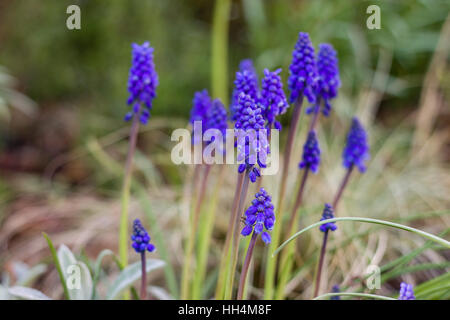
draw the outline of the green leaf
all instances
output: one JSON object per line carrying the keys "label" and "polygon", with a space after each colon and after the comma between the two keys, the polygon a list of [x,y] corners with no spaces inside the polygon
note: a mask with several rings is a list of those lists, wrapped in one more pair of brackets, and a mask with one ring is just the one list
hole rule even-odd
{"label": "green leaf", "polygon": [[404,225],[382,220],[368,218],[356,217],[342,217],[340,218],[336,218],[324,220],[320,221],[309,226],[299,231],[293,235],[275,250],[271,257],[276,255],[279,251],[291,241],[303,233],[311,229],[327,223],[341,221],[353,221],[364,222],[383,225],[411,232],[433,241],[438,243],[450,249],[450,242],[444,239],[429,233],[410,227]]}
{"label": "green leaf", "polygon": [[8,289],[8,293],[12,296],[19,299],[30,300],[51,300],[50,298],[41,292],[35,289],[26,287],[19,286],[15,286]]}
{"label": "green leaf", "polygon": [[346,296],[359,297],[375,299],[384,300],[398,300],[390,297],[389,297],[371,294],[357,293],[351,293],[341,292],[339,293],[329,293],[318,296],[313,299],[314,300],[318,300],[330,297],[337,296]]}
{"label": "green leaf", "polygon": [[93,286],[92,278],[89,270],[85,263],[77,260],[71,251],[65,245],[61,245],[58,250],[57,254],[61,265],[61,267],[71,300],[90,300],[92,296]]}
{"label": "green leaf", "polygon": [[69,291],[68,291],[65,280],[58,257],[56,251],[52,242],[46,233],[42,233],[47,242],[52,255],[53,261],[54,259],[55,266],[58,272],[61,283],[63,287],[64,293],[66,299],[70,299]]}
{"label": "green leaf", "polygon": [[[140,279],[142,274],[141,267],[141,262],[139,261],[130,265],[123,269],[108,291],[106,299],[113,300],[123,291],[132,285],[136,280]],[[156,259],[146,259],[146,272],[148,273],[165,265],[164,261]]]}
{"label": "green leaf", "polygon": [[103,258],[105,258],[107,256],[114,255],[114,254],[111,250],[107,249],[103,249],[98,256],[94,265],[94,271],[93,269],[94,274],[93,281],[93,289],[92,296],[94,300],[95,298],[97,293],[96,292],[96,286],[100,276],[101,269],[101,265]]}

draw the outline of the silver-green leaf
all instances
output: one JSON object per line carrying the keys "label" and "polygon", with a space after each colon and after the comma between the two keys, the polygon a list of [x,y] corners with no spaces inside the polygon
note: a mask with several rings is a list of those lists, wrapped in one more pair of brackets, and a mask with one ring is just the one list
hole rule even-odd
{"label": "silver-green leaf", "polygon": [[[128,266],[122,270],[117,278],[112,285],[107,294],[107,299],[112,300],[119,296],[121,292],[130,287],[136,280],[140,279],[142,275],[141,268],[141,263],[140,261]],[[146,259],[146,272],[148,273],[165,265],[164,261],[156,259]]]}

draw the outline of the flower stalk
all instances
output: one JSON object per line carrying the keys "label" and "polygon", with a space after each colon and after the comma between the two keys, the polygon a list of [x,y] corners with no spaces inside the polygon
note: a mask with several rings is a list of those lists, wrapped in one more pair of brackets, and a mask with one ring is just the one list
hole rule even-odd
{"label": "flower stalk", "polygon": [[138,131],[139,131],[139,120],[137,115],[135,114],[133,118],[129,136],[129,144],[125,167],[124,179],[123,182],[121,200],[121,213],[119,235],[119,256],[121,264],[125,267],[128,263],[128,248],[127,244],[128,236],[128,223],[129,209],[130,195],[131,183],[133,167],[133,160],[136,148]]}
{"label": "flower stalk", "polygon": [[147,296],[147,291],[146,282],[147,284],[146,275],[146,262],[145,251],[143,252],[141,252],[141,266],[142,274],[141,279],[140,298],[142,300],[146,300]]}
{"label": "flower stalk", "polygon": [[246,255],[242,269],[239,283],[239,287],[237,296],[237,300],[242,300],[246,284],[246,280],[249,268],[253,253],[253,251],[256,241],[257,237],[257,233],[253,232],[247,251]]}

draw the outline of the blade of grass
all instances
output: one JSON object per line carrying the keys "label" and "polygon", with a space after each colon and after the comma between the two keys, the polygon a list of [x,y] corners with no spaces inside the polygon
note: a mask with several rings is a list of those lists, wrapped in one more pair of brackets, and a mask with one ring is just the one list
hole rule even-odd
{"label": "blade of grass", "polygon": [[382,225],[391,227],[411,232],[433,241],[442,245],[450,249],[450,242],[444,239],[429,233],[425,232],[421,230],[410,227],[400,224],[382,220],[376,219],[357,217],[341,217],[331,219],[323,220],[313,224],[299,231],[292,236],[287,240],[280,246],[275,250],[272,256],[274,256],[285,246],[291,241],[305,232],[311,229],[319,226],[326,223],[341,221],[354,221],[370,223]]}
{"label": "blade of grass", "polygon": [[318,296],[313,299],[314,300],[318,300],[335,296],[347,296],[356,297],[367,298],[383,300],[398,300],[393,298],[385,296],[371,294],[357,293],[350,293],[342,292],[340,293],[329,293]]}

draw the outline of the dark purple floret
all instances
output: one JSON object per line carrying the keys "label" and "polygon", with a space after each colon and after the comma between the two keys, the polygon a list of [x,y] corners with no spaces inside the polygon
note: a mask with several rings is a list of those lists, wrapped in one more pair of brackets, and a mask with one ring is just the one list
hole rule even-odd
{"label": "dark purple floret", "polygon": [[413,286],[404,282],[402,282],[400,286],[399,300],[415,300],[415,298],[413,290]]}
{"label": "dark purple floret", "polygon": [[306,96],[310,103],[314,103],[316,99],[315,96],[315,88],[318,77],[314,52],[314,48],[312,45],[309,35],[303,32],[299,32],[298,40],[292,54],[292,62],[289,68],[290,72],[290,75],[288,79],[288,87],[291,92],[290,99],[290,103],[294,102],[302,95]]}
{"label": "dark purple floret", "polygon": [[[319,220],[321,221],[334,218],[334,212],[332,206],[329,204],[325,204],[325,207],[322,216],[323,217]],[[335,231],[337,228],[336,224],[334,222],[331,222],[327,223],[320,225],[320,231],[325,232],[328,230]]]}
{"label": "dark purple floret", "polygon": [[299,165],[300,170],[304,168],[311,170],[312,173],[317,173],[320,163],[320,155],[321,153],[318,141],[316,135],[315,131],[310,131],[306,142],[303,148],[303,158]]}
{"label": "dark purple floret", "polygon": [[[238,171],[241,173],[248,169],[250,181],[255,182],[260,175],[260,168],[266,168],[266,162],[267,154],[269,151],[269,146],[267,138],[267,131],[264,127],[265,121],[263,115],[263,109],[261,104],[257,103],[248,95],[241,93],[236,110],[236,116],[235,129],[237,140],[237,157],[238,161],[245,161],[239,167]],[[258,164],[259,168],[254,165]]]}
{"label": "dark purple floret", "polygon": [[134,43],[132,45],[132,66],[129,71],[128,90],[130,94],[127,103],[133,106],[131,111],[125,115],[125,121],[130,121],[135,113],[138,116],[141,123],[145,125],[148,121],[152,107],[152,102],[156,95],[156,88],[159,83],[153,59],[153,53],[154,49],[151,47],[149,42],[145,42],[141,45]]}
{"label": "dark purple floret", "polygon": [[151,239],[144,227],[142,225],[139,219],[135,219],[133,223],[133,233],[131,237],[132,242],[132,246],[137,253],[142,253],[146,251],[152,252],[155,250],[155,246],[151,243],[150,242]]}
{"label": "dark purple floret", "polygon": [[241,93],[248,95],[257,102],[259,94],[258,81],[258,77],[254,68],[253,63],[250,59],[246,59],[241,61],[239,70],[236,74],[236,78],[234,82],[235,87],[233,91],[231,104],[230,105],[230,117],[232,121],[236,121],[237,117],[236,112],[239,102],[239,97]]}
{"label": "dark purple floret", "polygon": [[346,145],[343,152],[343,163],[344,167],[348,169],[354,165],[358,168],[360,172],[364,172],[366,169],[365,162],[370,156],[369,151],[368,138],[367,134],[365,130],[356,117],[353,118],[351,127],[347,137]]}
{"label": "dark purple floret", "polygon": [[281,68],[271,73],[268,69],[264,69],[264,77],[261,84],[261,93],[260,100],[263,105],[265,109],[265,117],[268,122],[268,129],[272,128],[272,124],[276,129],[281,129],[281,125],[275,118],[279,115],[285,113],[289,105],[286,99],[285,94],[283,90],[283,84],[280,76]]}
{"label": "dark purple floret", "polygon": [[[335,284],[337,285],[333,285],[332,289],[332,293],[340,293],[340,289],[339,285]],[[333,296],[329,299],[332,300],[340,300],[340,296]]]}
{"label": "dark purple floret", "polygon": [[271,237],[267,231],[272,230],[274,225],[275,221],[274,207],[271,201],[271,196],[266,192],[264,188],[261,188],[259,192],[255,194],[255,198],[252,202],[252,205],[246,210],[245,215],[245,226],[241,232],[242,236],[247,236],[254,232],[261,235],[262,240],[267,244],[271,242]]}
{"label": "dark purple floret", "polygon": [[[328,116],[331,110],[330,100],[334,98],[338,95],[338,90],[340,86],[340,81],[338,63],[337,54],[332,45],[330,44],[324,43],[319,45],[318,57],[317,58],[317,67],[319,78],[319,80],[317,84],[316,93],[317,102],[322,101],[324,102],[322,113],[326,116]],[[311,107],[307,110],[310,111]]]}

